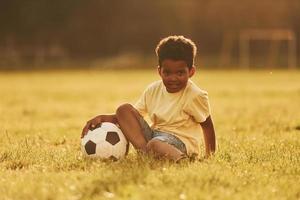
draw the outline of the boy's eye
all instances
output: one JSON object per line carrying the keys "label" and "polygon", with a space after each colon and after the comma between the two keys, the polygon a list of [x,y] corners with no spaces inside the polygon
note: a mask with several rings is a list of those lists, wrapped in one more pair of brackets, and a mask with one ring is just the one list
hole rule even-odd
{"label": "boy's eye", "polygon": [[171,74],[170,73],[169,71],[164,71],[163,74],[167,76]]}
{"label": "boy's eye", "polygon": [[185,72],[184,71],[180,71],[176,73],[178,74],[177,75],[181,76],[185,74]]}

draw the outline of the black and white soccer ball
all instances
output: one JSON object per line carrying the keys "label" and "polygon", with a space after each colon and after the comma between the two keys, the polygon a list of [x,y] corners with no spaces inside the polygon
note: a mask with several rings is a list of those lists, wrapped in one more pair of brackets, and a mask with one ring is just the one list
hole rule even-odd
{"label": "black and white soccer ball", "polygon": [[97,158],[117,160],[127,155],[129,148],[129,144],[119,127],[112,123],[107,122],[103,122],[100,127],[93,130],[89,130],[87,134],[81,139],[81,148],[84,155],[91,158]]}

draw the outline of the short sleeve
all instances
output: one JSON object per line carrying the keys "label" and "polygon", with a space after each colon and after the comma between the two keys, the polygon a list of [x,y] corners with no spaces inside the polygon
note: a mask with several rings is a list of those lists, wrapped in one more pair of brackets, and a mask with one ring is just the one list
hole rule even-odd
{"label": "short sleeve", "polygon": [[147,113],[146,98],[146,89],[134,105],[135,109],[144,117]]}
{"label": "short sleeve", "polygon": [[190,102],[186,105],[185,112],[186,112],[191,116],[192,116],[195,121],[199,123],[204,122],[210,114],[210,107],[207,93],[202,93],[204,94],[199,94],[192,98]]}

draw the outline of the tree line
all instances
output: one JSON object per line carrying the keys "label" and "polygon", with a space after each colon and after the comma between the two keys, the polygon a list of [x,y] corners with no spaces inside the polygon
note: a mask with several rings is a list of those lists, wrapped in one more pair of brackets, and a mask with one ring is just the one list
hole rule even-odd
{"label": "tree line", "polygon": [[0,48],[14,48],[18,50],[50,48],[63,52],[67,55],[75,58],[82,57],[89,58],[114,55],[126,52],[137,52],[143,54],[153,54],[155,45],[163,36],[178,34],[190,37],[196,42],[202,54],[218,54],[224,34],[229,31],[238,33],[242,29],[256,28],[263,29],[281,28],[294,30],[299,39],[300,21],[300,0],[247,0],[243,1],[235,0],[191,0],[187,1],[179,0],[154,0],[150,1],[130,0],[28,0],[2,0],[0,8]]}

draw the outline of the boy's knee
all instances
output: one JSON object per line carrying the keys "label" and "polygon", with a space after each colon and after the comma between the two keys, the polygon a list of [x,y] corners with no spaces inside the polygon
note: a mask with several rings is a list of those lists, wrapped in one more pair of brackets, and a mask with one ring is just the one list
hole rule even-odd
{"label": "boy's knee", "polygon": [[116,111],[117,118],[119,116],[121,116],[127,113],[132,111],[134,109],[132,105],[128,103],[124,104],[123,104],[118,107]]}

